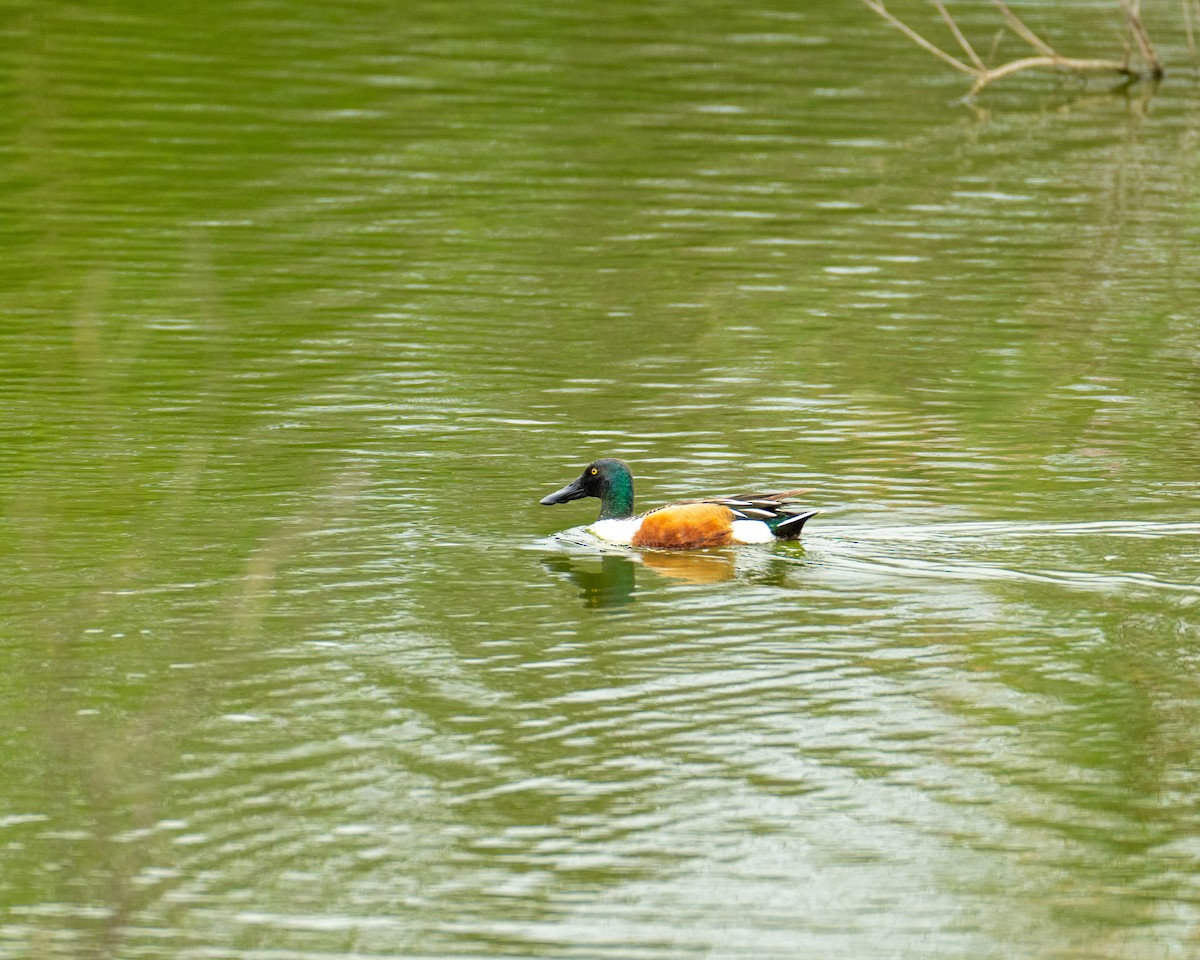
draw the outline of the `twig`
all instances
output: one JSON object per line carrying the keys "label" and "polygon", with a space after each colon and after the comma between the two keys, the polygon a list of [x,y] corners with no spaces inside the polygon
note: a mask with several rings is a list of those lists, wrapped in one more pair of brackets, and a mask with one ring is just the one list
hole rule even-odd
{"label": "twig", "polygon": [[970,75],[975,75],[977,70],[949,54],[927,40],[890,13],[879,0],[863,0],[867,6],[906,35],[917,44],[955,68]]}
{"label": "twig", "polygon": [[1191,0],[1181,0],[1181,5],[1185,24],[1185,28],[1188,50],[1194,63],[1197,58],[1197,51],[1192,19],[1191,4]]}
{"label": "twig", "polygon": [[1200,16],[1200,0],[1195,0],[1194,5],[1196,9],[1195,16]]}
{"label": "twig", "polygon": [[1136,76],[1136,72],[1120,61],[1066,58],[1056,54],[1020,59],[982,72],[967,95],[967,99],[971,99],[988,85],[1014,73],[1031,68],[1058,68],[1078,72],[1106,72],[1129,76]]}
{"label": "twig", "polygon": [[996,32],[993,38],[991,48],[988,56],[988,60],[994,60],[998,54],[1000,46],[1005,34],[1004,28],[1000,27]]}
{"label": "twig", "polygon": [[1133,36],[1143,60],[1151,77],[1155,79],[1161,79],[1164,74],[1164,69],[1158,57],[1142,22],[1140,14],[1140,0],[1121,0],[1121,5],[1125,11],[1130,31]]}
{"label": "twig", "polygon": [[935,6],[957,41],[967,55],[978,70],[987,70],[986,66],[962,32],[946,8],[941,0],[932,0]]}
{"label": "twig", "polygon": [[1024,24],[1002,0],[993,0],[994,4],[998,7],[1014,31],[1036,49],[1045,56],[1057,59],[1057,53],[1045,43],[1029,28]]}
{"label": "twig", "polygon": [[[883,0],[862,0],[868,7],[923,48],[956,69],[973,77],[974,83],[965,99],[970,100],[991,83],[1026,69],[1048,68],[1080,72],[1103,72],[1117,74],[1136,79],[1142,74],[1131,66],[1128,47],[1124,61],[1065,57],[1043,40],[1014,13],[1003,0],[991,0],[1003,16],[1010,29],[1029,44],[1039,55],[1014,60],[996,67],[988,67],[978,55],[941,0],[931,0],[957,42],[972,63],[966,63],[925,38],[886,9]],[[1163,75],[1163,69],[1140,19],[1140,0],[1120,0],[1147,73],[1156,79]],[[999,34],[993,44],[993,57],[998,44]],[[1200,0],[1182,0],[1186,4]]]}

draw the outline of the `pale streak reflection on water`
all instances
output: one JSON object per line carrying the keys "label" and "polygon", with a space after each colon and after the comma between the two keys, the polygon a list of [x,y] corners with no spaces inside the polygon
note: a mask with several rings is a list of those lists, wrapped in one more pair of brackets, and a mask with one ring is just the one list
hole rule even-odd
{"label": "pale streak reflection on water", "polygon": [[[1193,956],[1200,948],[1197,653],[1200,649],[1198,236],[1194,91],[1185,81],[1123,94],[1024,77],[970,113],[950,103],[962,90],[853,4],[664,6],[448,5],[286,3],[95,12],[53,2],[18,10],[0,57],[13,83],[12,148],[0,156],[8,211],[0,309],[0,498],[8,597],[0,637],[0,958],[707,957],[1131,960]],[[688,554],[599,548],[583,531],[594,502],[543,508],[536,501],[602,453],[634,463],[640,505],[754,488],[807,487],[820,510],[801,543]],[[1096,35],[1110,26],[1100,3],[1036,9],[1048,34]]]}

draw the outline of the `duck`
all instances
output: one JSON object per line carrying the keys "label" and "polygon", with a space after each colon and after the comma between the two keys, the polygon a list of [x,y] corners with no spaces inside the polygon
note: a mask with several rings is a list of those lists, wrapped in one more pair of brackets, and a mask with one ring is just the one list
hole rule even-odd
{"label": "duck", "polygon": [[805,522],[820,511],[798,506],[795,498],[802,490],[678,501],[635,516],[633,475],[629,465],[620,459],[606,457],[592,461],[575,480],[540,500],[541,505],[552,505],[590,497],[600,499],[599,517],[587,529],[602,540],[629,546],[673,550],[701,549],[746,544],[760,544],[798,539]]}

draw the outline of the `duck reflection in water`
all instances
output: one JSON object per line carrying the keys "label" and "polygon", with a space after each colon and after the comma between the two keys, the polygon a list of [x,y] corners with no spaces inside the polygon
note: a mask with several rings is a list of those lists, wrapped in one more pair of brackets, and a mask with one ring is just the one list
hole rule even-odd
{"label": "duck reflection in water", "polygon": [[691,552],[685,553],[658,551],[647,551],[640,556],[644,565],[657,573],[671,578],[699,584],[719,582],[734,579],[736,572],[735,559],[733,554],[727,551]]}
{"label": "duck reflection in water", "polygon": [[585,606],[597,608],[610,608],[633,603],[636,588],[637,568],[643,566],[662,576],[694,584],[709,584],[733,579],[737,574],[734,555],[728,551],[711,551],[700,553],[671,553],[664,551],[646,551],[635,557],[620,553],[605,553],[588,555],[565,553],[544,559],[545,565],[552,572],[570,579],[579,588]]}
{"label": "duck reflection in water", "polygon": [[571,580],[579,589],[585,606],[593,608],[613,608],[633,603],[636,584],[636,562],[626,555],[604,553],[597,557],[583,557],[566,554],[545,558],[544,562],[548,570]]}

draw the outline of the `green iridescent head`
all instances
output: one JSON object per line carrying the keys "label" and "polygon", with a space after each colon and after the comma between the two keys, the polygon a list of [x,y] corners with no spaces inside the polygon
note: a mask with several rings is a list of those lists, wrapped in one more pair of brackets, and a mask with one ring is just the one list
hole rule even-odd
{"label": "green iridescent head", "polygon": [[585,468],[579,478],[558,491],[542,499],[541,504],[550,505],[588,497],[595,497],[601,499],[600,519],[621,519],[633,516],[634,491],[632,475],[628,465],[619,459],[602,458],[594,461]]}

